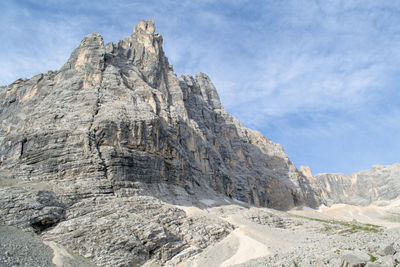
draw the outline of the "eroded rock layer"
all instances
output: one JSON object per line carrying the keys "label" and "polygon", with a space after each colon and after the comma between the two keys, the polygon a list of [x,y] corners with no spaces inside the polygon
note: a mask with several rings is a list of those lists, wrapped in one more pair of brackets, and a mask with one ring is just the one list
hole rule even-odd
{"label": "eroded rock layer", "polygon": [[393,200],[399,197],[400,193],[400,162],[392,165],[374,165],[372,169],[353,173],[348,176],[341,174],[331,174],[327,173],[315,175],[310,181],[313,186],[318,193],[328,204],[337,203],[345,203],[359,205],[366,205],[371,203],[371,202],[383,200]]}

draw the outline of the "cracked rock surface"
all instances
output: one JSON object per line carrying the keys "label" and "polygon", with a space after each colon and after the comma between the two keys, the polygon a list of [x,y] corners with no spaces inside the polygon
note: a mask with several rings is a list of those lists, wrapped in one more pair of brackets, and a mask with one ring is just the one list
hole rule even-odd
{"label": "cracked rock surface", "polygon": [[308,175],[312,185],[318,193],[328,204],[339,203],[344,203],[358,205],[367,205],[375,201],[391,201],[397,199],[400,193],[400,163],[396,163],[392,165],[384,165],[378,164],[373,166],[372,169],[353,173],[348,176],[339,173],[335,174],[324,173],[313,176],[310,171]]}

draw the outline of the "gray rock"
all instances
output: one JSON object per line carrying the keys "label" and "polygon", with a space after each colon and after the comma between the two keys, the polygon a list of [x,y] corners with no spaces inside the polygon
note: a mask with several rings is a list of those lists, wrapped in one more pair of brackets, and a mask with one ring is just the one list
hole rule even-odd
{"label": "gray rock", "polygon": [[311,183],[316,191],[320,194],[323,199],[329,203],[345,203],[357,205],[366,205],[374,201],[383,200],[392,200],[397,198],[400,193],[400,181],[398,178],[400,175],[400,163],[394,163],[396,164],[386,166],[384,165],[375,165],[372,169],[354,173],[349,176],[342,174],[318,174],[313,177]]}
{"label": "gray rock", "polygon": [[346,254],[341,257],[341,266],[344,267],[360,267],[365,266],[368,261],[370,260],[370,256],[366,253],[362,251],[358,250],[355,250],[350,253],[348,253]]}
{"label": "gray rock", "polygon": [[152,197],[145,196],[127,197],[103,196],[105,197],[89,198],[75,204],[68,209],[65,220],[52,229],[41,234],[46,241],[53,241],[97,263],[98,266],[138,266],[153,260],[163,263],[179,254],[179,260],[197,253],[209,245],[214,243],[223,238],[233,230],[233,226],[221,220],[212,220],[203,217],[187,218],[183,211],[160,201]]}
{"label": "gray rock", "polygon": [[26,233],[14,227],[0,225],[0,266],[8,267],[15,266],[56,266],[52,263],[53,251],[49,247],[43,244],[37,236]]}
{"label": "gray rock", "polygon": [[351,254],[345,254],[347,255],[343,255],[341,258],[342,261],[340,266],[343,267],[362,267],[366,265],[366,261],[363,259],[362,259],[355,255]]}
{"label": "gray rock", "polygon": [[387,256],[391,256],[395,254],[396,252],[396,251],[393,246],[394,245],[393,243],[391,244],[386,246],[382,251],[382,255]]}
{"label": "gray rock", "polygon": [[38,233],[40,233],[54,226],[60,221],[64,219],[65,209],[65,205],[50,191],[37,189],[27,186],[26,187],[8,188],[0,189],[0,224],[6,224],[19,227],[31,231]]}
{"label": "gray rock", "polygon": [[393,257],[393,259],[396,264],[400,264],[400,254],[398,251]]}
{"label": "gray rock", "polygon": [[[0,131],[0,172],[6,179],[21,179],[27,181],[47,181],[51,183],[56,194],[68,205],[85,198],[106,194],[125,196],[138,193],[161,196],[160,187],[172,189],[176,186],[184,188],[194,202],[210,194],[234,198],[252,204],[280,209],[289,209],[297,205],[317,206],[320,202],[307,180],[290,161],[280,145],[272,142],[257,132],[246,128],[223,109],[214,86],[208,76],[202,73],[193,76],[185,75],[180,78],[176,76],[163,52],[161,35],[155,33],[154,21],[142,21],[136,26],[133,34],[116,44],[110,43],[104,46],[102,37],[96,33],[89,34],[73,52],[67,63],[58,71],[41,74],[27,80],[19,80],[1,90]],[[174,201],[167,193],[165,200]]]}
{"label": "gray rock", "polygon": [[392,257],[394,256],[385,256],[383,257],[378,259],[377,262],[378,263],[382,265],[383,266],[396,266],[396,262],[394,258]]}

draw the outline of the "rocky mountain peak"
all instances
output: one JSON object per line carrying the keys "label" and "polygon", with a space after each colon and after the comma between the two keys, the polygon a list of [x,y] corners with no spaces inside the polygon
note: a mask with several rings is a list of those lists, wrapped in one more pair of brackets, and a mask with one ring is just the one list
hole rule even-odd
{"label": "rocky mountain peak", "polygon": [[104,46],[104,44],[103,37],[99,34],[95,32],[94,32],[85,36],[81,42],[79,46],[79,47],[84,48],[100,48]]}
{"label": "rocky mountain peak", "polygon": [[151,34],[151,35],[155,33],[155,26],[154,19],[149,19],[151,20],[141,20],[134,28],[134,34]]}
{"label": "rocky mountain peak", "polygon": [[[164,262],[190,246],[196,224],[186,224],[184,212],[168,205],[194,205],[199,207],[236,203],[240,201],[248,204],[285,210],[302,205],[317,207],[320,201],[307,179],[293,165],[280,145],[274,143],[257,132],[243,126],[222,107],[217,91],[210,78],[204,73],[177,77],[164,54],[161,35],[155,34],[154,21],[140,21],[132,35],[116,43],[103,44],[103,38],[97,33],[88,34],[72,53],[68,61],[60,70],[38,75],[0,88],[0,184],[22,184],[21,186],[0,188],[0,224],[14,225],[40,233],[63,233],[45,236],[81,253],[103,266],[137,266],[151,259],[158,259]],[[232,230],[229,225],[220,230],[220,221],[210,230],[202,230],[199,246],[206,247],[210,240],[218,240]],[[114,228],[124,234],[117,254],[102,253],[116,247],[109,239]],[[118,223],[117,227],[92,227],[94,221],[107,222],[103,218],[112,215],[112,224]],[[99,242],[97,230],[109,232]],[[92,247],[100,248],[97,252],[82,251]],[[75,225],[77,230],[67,230],[69,224]],[[181,235],[182,229],[187,229],[188,235]],[[132,230],[137,238],[131,237]]]}
{"label": "rocky mountain peak", "polygon": [[325,199],[328,204],[339,203],[345,203],[357,205],[368,205],[375,201],[392,201],[399,197],[400,189],[400,163],[396,163],[392,165],[384,165],[378,164],[373,166],[372,169],[353,173],[347,176],[339,173],[325,173],[315,175],[312,184],[316,191]]}
{"label": "rocky mountain peak", "polygon": [[[309,183],[290,161],[281,146],[270,141],[257,132],[246,128],[224,110],[215,87],[206,74],[176,76],[163,52],[161,35],[155,33],[154,20],[139,22],[132,35],[116,43],[103,44],[103,38],[97,33],[88,34],[73,52],[67,63],[57,72],[41,75],[11,86],[1,91],[2,99],[15,98],[14,102],[6,102],[0,116],[3,122],[0,130],[5,133],[0,152],[3,159],[2,169],[8,169],[10,177],[23,177],[28,180],[46,180],[56,184],[54,191],[73,202],[97,194],[129,195],[133,192],[157,196],[165,200],[198,202],[203,196],[223,196],[262,206],[287,209],[297,205],[317,206],[319,202]],[[170,191],[180,191],[178,196]],[[9,127],[7,123],[12,123],[14,127]]]}
{"label": "rocky mountain peak", "polygon": [[155,27],[154,20],[152,19],[150,20],[142,20],[134,27],[134,31],[130,38],[133,44],[136,43],[140,43],[146,51],[148,53],[160,55],[163,55],[162,46],[162,42],[163,40],[161,34],[155,34]]}
{"label": "rocky mountain peak", "polygon": [[78,70],[91,69],[95,68],[99,70],[104,68],[104,60],[105,50],[103,38],[100,34],[96,33],[91,33],[84,37],[80,44],[73,52],[70,57],[68,61],[63,67],[62,69],[76,69]]}

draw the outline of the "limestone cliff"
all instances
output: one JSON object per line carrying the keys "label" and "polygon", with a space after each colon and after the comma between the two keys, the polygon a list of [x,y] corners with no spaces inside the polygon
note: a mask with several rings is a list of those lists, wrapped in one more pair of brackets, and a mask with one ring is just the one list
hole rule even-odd
{"label": "limestone cliff", "polygon": [[183,188],[190,196],[199,191],[220,193],[226,196],[257,205],[285,209],[301,204],[316,206],[318,202],[307,182],[290,161],[281,146],[270,141],[257,132],[246,128],[224,110],[214,87],[207,75],[200,73],[195,76],[185,75],[180,78],[176,76],[163,52],[161,35],[155,33],[154,21],[141,21],[135,28],[133,34],[116,44],[110,43],[104,46],[102,37],[95,33],[86,36],[65,65],[58,71],[41,74],[27,80],[18,80],[9,86],[1,89],[0,168],[7,178],[31,181],[48,181],[54,185],[55,192],[70,201],[101,194],[129,195],[141,190],[160,193],[160,187],[172,189],[177,186]]}
{"label": "limestone cliff", "polygon": [[132,35],[117,43],[104,44],[101,36],[96,33],[88,34],[73,52],[67,63],[59,70],[37,75],[29,79],[20,79],[0,90],[0,191],[0,222],[32,230],[49,240],[55,241],[103,266],[137,266],[153,258],[165,262],[179,253],[194,253],[226,235],[233,228],[224,222],[186,221],[184,213],[168,204],[202,205],[211,199],[216,203],[229,203],[231,198],[252,204],[279,209],[289,209],[297,205],[319,206],[319,200],[305,176],[301,174],[291,162],[280,145],[273,143],[258,132],[245,128],[222,107],[216,90],[208,76],[202,73],[177,77],[163,52],[161,35],[155,34],[154,21],[142,21],[135,27]]}
{"label": "limestone cliff", "polygon": [[327,173],[315,175],[312,182],[311,182],[318,193],[328,204],[337,203],[345,203],[359,205],[366,205],[374,201],[385,200],[394,200],[400,196],[400,162],[392,165],[374,165],[372,169],[354,173],[348,176],[341,174],[329,174]]}

